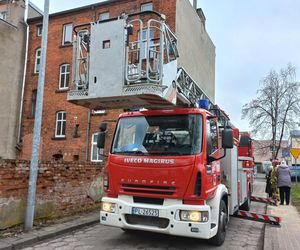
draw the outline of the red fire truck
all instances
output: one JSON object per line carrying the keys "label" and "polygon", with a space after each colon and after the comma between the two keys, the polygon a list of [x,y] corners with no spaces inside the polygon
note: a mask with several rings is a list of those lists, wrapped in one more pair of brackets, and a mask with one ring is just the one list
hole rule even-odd
{"label": "red fire truck", "polygon": [[[100,213],[100,224],[122,228],[124,230],[140,230],[205,239],[210,239],[215,245],[220,245],[224,242],[229,215],[238,215],[240,206],[249,209],[252,188],[249,184],[248,172],[244,170],[253,162],[250,139],[247,150],[243,148],[244,134],[239,135],[239,131],[231,123],[227,114],[213,103],[185,69],[177,66],[178,53],[176,36],[165,23],[165,17],[153,11],[126,15],[116,18],[75,27],[73,80],[75,88],[68,93],[68,101],[91,109],[112,108],[132,109],[135,105],[141,108],[121,114],[118,120],[106,163],[104,183],[106,194],[102,199],[102,207]],[[105,136],[100,136],[99,145],[104,145]],[[139,30],[144,30],[147,35],[143,37],[138,35]],[[151,15],[145,25],[146,14]],[[273,223],[278,223],[277,218],[272,218]],[[142,60],[141,53],[145,56]]]}

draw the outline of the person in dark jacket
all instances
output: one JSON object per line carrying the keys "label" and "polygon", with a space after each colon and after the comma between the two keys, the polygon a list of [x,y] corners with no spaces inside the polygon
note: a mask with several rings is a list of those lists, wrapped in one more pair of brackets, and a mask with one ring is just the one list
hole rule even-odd
{"label": "person in dark jacket", "polygon": [[273,197],[272,196],[272,192],[271,179],[271,175],[272,169],[270,169],[267,174],[266,177],[266,186],[265,191],[268,195],[269,198]]}
{"label": "person in dark jacket", "polygon": [[280,193],[280,205],[284,205],[284,200],[286,203],[286,205],[289,205],[290,199],[291,178],[291,174],[290,171],[289,166],[286,165],[284,161],[282,161],[278,168],[277,173],[278,182],[277,185],[279,187]]}

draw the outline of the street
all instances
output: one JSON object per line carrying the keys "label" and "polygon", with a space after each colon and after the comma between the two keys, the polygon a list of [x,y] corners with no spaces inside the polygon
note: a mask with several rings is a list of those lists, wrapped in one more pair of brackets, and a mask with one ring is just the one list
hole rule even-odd
{"label": "street", "polygon": [[[79,231],[76,231],[71,234],[62,236],[36,245],[31,247],[25,248],[27,250],[46,249],[44,250],[65,249],[101,249],[105,250],[142,249],[155,249],[159,250],[166,249],[215,249],[217,247],[209,245],[207,241],[188,238],[184,238],[159,234],[144,232],[138,232],[126,233],[121,230],[122,229],[106,227],[99,224],[95,226],[85,228]],[[216,249],[240,249],[252,250],[263,249],[264,225],[263,223],[249,221],[231,217],[228,228],[225,243]],[[264,193],[265,183],[265,179],[256,179],[254,186],[254,195],[260,196]],[[265,213],[264,204],[254,203],[251,204],[251,211],[262,213]]]}

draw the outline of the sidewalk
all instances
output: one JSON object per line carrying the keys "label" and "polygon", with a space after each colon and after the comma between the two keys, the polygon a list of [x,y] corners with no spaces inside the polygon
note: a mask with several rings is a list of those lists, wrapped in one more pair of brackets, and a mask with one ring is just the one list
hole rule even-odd
{"label": "sidewalk", "polygon": [[25,247],[33,244],[37,242],[55,237],[63,234],[68,233],[81,228],[99,223],[99,211],[95,211],[84,215],[73,216],[70,221],[65,222],[61,223],[59,221],[55,224],[39,229],[35,229],[27,233],[24,233],[15,237],[4,238],[0,238],[0,250],[21,249]]}
{"label": "sidewalk", "polygon": [[278,216],[282,218],[281,227],[273,227],[269,225],[266,225],[265,230],[264,250],[278,250],[276,249],[285,250],[300,250],[300,216],[298,212],[294,206],[290,205],[289,206],[283,205],[276,206],[278,207],[272,206],[268,206],[267,210],[267,214]]}

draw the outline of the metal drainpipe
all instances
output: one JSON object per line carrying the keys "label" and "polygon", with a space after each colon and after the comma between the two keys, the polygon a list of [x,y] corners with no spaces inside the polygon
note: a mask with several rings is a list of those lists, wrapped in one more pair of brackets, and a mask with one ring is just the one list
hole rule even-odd
{"label": "metal drainpipe", "polygon": [[21,143],[21,132],[22,114],[23,110],[24,94],[25,85],[26,77],[27,64],[28,54],[29,33],[29,26],[27,22],[28,13],[29,1],[30,0],[25,0],[25,8],[24,17],[24,21],[26,28],[26,36],[25,55],[24,66],[23,79],[22,86],[21,99],[19,116],[18,133],[17,140],[17,144]]}
{"label": "metal drainpipe", "polygon": [[87,128],[86,141],[86,161],[88,161],[89,157],[89,140],[90,134],[91,118],[91,113],[92,112],[88,111],[88,124]]}
{"label": "metal drainpipe", "polygon": [[193,6],[195,9],[196,11],[197,9],[197,0],[193,0]]}

